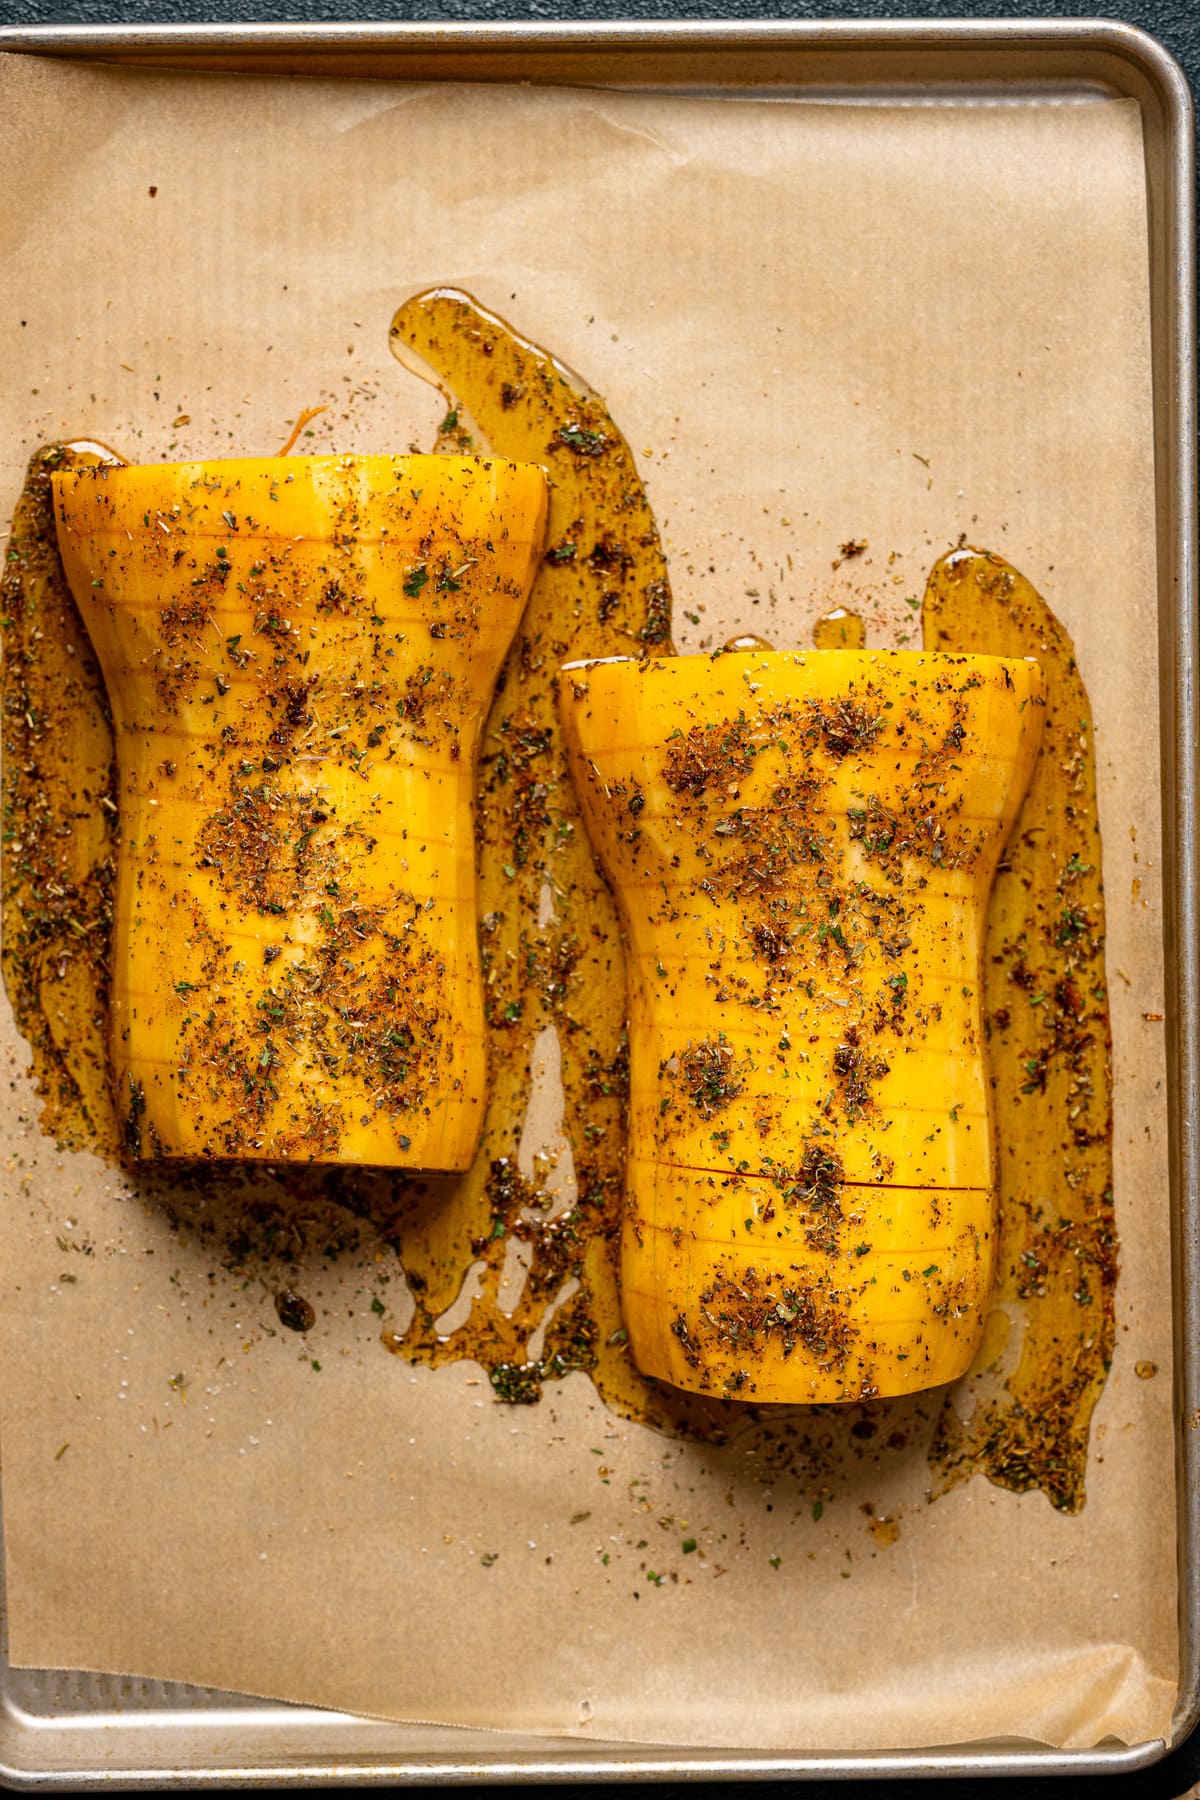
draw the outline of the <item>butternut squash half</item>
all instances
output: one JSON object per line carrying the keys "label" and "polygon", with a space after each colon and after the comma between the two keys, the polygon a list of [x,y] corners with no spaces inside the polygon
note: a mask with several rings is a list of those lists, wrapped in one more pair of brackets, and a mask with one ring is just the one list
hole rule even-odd
{"label": "butternut squash half", "polygon": [[616,895],[626,941],[630,1056],[630,1143],[621,1250],[623,1302],[633,1355],[642,1372],[683,1388],[758,1402],[833,1402],[907,1393],[954,1379],[970,1365],[981,1335],[996,1246],[992,1129],[981,1008],[980,956],[989,886],[1038,754],[1044,707],[1043,681],[1034,662],[978,656],[836,650],[586,663],[561,671],[559,705],[588,830]]}
{"label": "butternut squash half", "polygon": [[54,476],[56,522],[65,571],[103,669],[116,734],[120,825],[111,985],[111,1058],[128,1150],[138,1156],[317,1160],[456,1170],[469,1166],[483,1121],[486,1075],[475,908],[474,781],[480,727],[542,552],[547,488],[542,470],[493,458],[345,456],[86,468]]}

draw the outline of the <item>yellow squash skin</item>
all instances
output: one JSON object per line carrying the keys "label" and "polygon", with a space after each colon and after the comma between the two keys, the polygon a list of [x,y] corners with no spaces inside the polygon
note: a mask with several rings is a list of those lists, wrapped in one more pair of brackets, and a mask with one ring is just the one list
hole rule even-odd
{"label": "yellow squash skin", "polygon": [[531,584],[544,539],[545,479],[540,469],[491,458],[344,456],[85,468],[53,477],[56,524],[66,574],[103,668],[117,741],[120,831],[114,922],[110,1055],[127,1150],[134,1156],[317,1160],[454,1170],[470,1165],[484,1113],[486,1074],[475,907],[474,772],[481,722]]}
{"label": "yellow squash skin", "polygon": [[990,882],[1036,760],[1045,704],[1040,671],[1031,661],[945,654],[758,651],[717,656],[575,665],[560,674],[560,708],[585,822],[618,899],[627,951],[631,1084],[630,1150],[621,1251],[623,1303],[634,1358],[643,1372],[687,1389],[762,1402],[835,1402],[914,1392],[962,1375],[978,1347],[995,1254],[993,1149],[981,1010],[980,955]]}

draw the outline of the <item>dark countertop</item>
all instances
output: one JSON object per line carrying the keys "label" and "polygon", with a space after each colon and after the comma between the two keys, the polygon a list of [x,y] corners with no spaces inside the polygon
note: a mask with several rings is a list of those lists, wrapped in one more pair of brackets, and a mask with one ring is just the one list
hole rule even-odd
{"label": "dark countertop", "polygon": [[[1096,17],[1099,9],[1087,0],[1063,0],[1053,5],[1031,0],[992,0],[989,5],[930,4],[928,0],[842,0],[837,4],[773,0],[122,0],[0,0],[0,25],[19,27],[54,23],[147,25],[161,23],[361,21],[390,22],[427,21],[682,20],[795,19]],[[949,1779],[935,1786],[941,1800],[1093,1800],[1108,1793],[1123,1800],[1178,1800],[1200,1782],[1200,1731],[1174,1755],[1142,1774],[1107,1778],[998,1780]],[[824,1781],[812,1783],[660,1783],[649,1790],[660,1800],[744,1800],[785,1790],[803,1800],[902,1800],[916,1791],[910,1782]],[[1118,17],[1155,35],[1181,64],[1195,92],[1200,90],[1200,3],[1196,0],[1128,0]],[[628,1800],[629,1788],[606,1783],[586,1790],[598,1800]],[[567,1793],[567,1788],[543,1788],[547,1800]]]}
{"label": "dark countertop", "polygon": [[[1094,17],[1105,10],[1084,0],[1064,0],[1051,6],[1034,0],[992,0],[988,5],[930,4],[928,0],[842,0],[836,5],[795,0],[789,5],[777,0],[123,0],[0,0],[0,24],[25,25],[56,22],[149,24],[162,22],[279,21],[555,20],[823,18],[1006,17]],[[1195,85],[1200,66],[1200,10],[1193,0],[1129,0],[1118,16],[1154,34],[1176,56]]]}

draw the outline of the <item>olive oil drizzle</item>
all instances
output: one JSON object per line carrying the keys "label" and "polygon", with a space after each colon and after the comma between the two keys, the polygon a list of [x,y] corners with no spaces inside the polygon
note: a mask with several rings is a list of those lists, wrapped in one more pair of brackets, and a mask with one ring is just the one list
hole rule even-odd
{"label": "olive oil drizzle", "polygon": [[[547,549],[484,733],[478,793],[479,887],[491,1092],[480,1155],[465,1177],[430,1177],[403,1196],[398,1222],[399,1251],[418,1306],[409,1330],[384,1341],[409,1360],[439,1363],[471,1355],[484,1364],[501,1399],[536,1400],[543,1378],[585,1368],[612,1405],[643,1417],[661,1410],[626,1355],[617,1284],[615,1243],[623,1182],[627,1078],[623,964],[614,903],[596,868],[567,769],[552,683],[563,662],[616,654],[669,653],[670,591],[660,537],[630,449],[601,399],[552,357],[460,291],[435,290],[409,299],[392,320],[391,344],[404,366],[437,382],[448,404],[438,441],[458,450],[477,448],[476,430],[497,455],[542,463],[551,477]],[[518,1169],[519,1141],[531,1089],[531,1063],[548,1027],[559,1037],[564,1130],[574,1168],[574,1192],[565,1207]],[[438,1325],[461,1288],[468,1244],[478,1290],[465,1325],[448,1335]],[[501,1286],[513,1241],[528,1247],[529,1271],[515,1308],[501,1310]],[[528,1346],[556,1301],[536,1356]]]}
{"label": "olive oil drizzle", "polygon": [[[552,357],[460,291],[436,290],[409,299],[392,320],[392,349],[447,397],[437,447],[542,462],[551,477],[549,545],[485,730],[478,791],[479,889],[492,1096],[479,1155],[467,1175],[417,1178],[353,1169],[131,1168],[132,1186],[218,1250],[225,1269],[281,1293],[337,1257],[360,1258],[383,1345],[411,1362],[477,1361],[506,1403],[534,1402],[546,1380],[584,1369],[614,1411],[663,1428],[754,1448],[764,1483],[788,1475],[827,1495],[856,1460],[900,1452],[929,1437],[937,1396],[853,1406],[770,1410],[680,1394],[642,1378],[627,1355],[615,1258],[624,1168],[627,1091],[623,959],[614,903],[595,866],[567,774],[552,684],[561,663],[586,657],[671,653],[667,563],[631,451],[600,398]],[[960,1423],[961,1394],[935,1421],[931,1455],[940,1488],[981,1472],[1008,1488],[1040,1487],[1067,1511],[1082,1504],[1089,1418],[1111,1357],[1116,1246],[1111,1197],[1109,1041],[1103,970],[1103,912],[1090,714],[1066,633],[1016,570],[982,552],[955,552],[932,572],[923,612],[927,647],[1037,655],[1052,687],[1047,746],[993,898],[985,976],[1000,1158],[1002,1277],[986,1341],[996,1357],[1006,1318],[1023,1326],[1015,1370],[971,1377],[976,1412]],[[106,1022],[112,874],[117,831],[112,736],[102,679],[58,562],[48,478],[53,469],[115,455],[91,442],[38,451],[16,510],[4,581],[3,973],[43,1103],[42,1127],[63,1144],[120,1160],[124,1148],[107,1081]],[[522,1121],[551,1027],[557,1036],[563,1098],[560,1158],[521,1166]],[[837,608],[813,627],[818,646],[856,646],[863,621]]]}
{"label": "olive oil drizzle", "polygon": [[812,634],[814,645],[819,649],[862,649],[866,643],[865,622],[858,613],[838,605],[823,614],[813,623]]}
{"label": "olive oil drizzle", "polygon": [[770,652],[775,648],[772,642],[757,634],[751,633],[744,633],[733,636],[725,642],[721,649],[728,653],[735,653],[760,650]]}
{"label": "olive oil drizzle", "polygon": [[3,580],[3,862],[3,974],[19,1030],[31,1047],[33,1077],[43,1101],[42,1128],[66,1146],[116,1157],[122,1138],[109,1078],[106,1025],[115,856],[118,828],[114,747],[105,689],[90,641],[63,574],[54,528],[50,479],[56,469],[119,459],[104,446],[90,442],[47,447],[34,455],[13,519]]}
{"label": "olive oil drizzle", "polygon": [[1022,1324],[1016,1367],[1005,1377],[983,1371],[973,1379],[975,1410],[963,1424],[960,1396],[944,1405],[930,1451],[939,1482],[946,1487],[979,1472],[1016,1491],[1040,1487],[1057,1508],[1075,1512],[1083,1503],[1089,1421],[1110,1364],[1115,1332],[1117,1241],[1112,1182],[1111,1046],[1104,958],[1105,923],[1091,710],[1070,638],[1029,582],[999,556],[962,549],[940,560],[931,573],[924,598],[923,627],[925,648],[1037,657],[1047,682],[1047,709],[1042,752],[993,889],[984,957],[984,1010],[994,1102],[1001,1226],[994,1308]]}

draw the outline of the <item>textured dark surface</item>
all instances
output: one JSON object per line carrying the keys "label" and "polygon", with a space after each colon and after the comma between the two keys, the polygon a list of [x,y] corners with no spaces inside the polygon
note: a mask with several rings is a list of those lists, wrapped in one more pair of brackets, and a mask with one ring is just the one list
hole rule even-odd
{"label": "textured dark surface", "polygon": [[[966,15],[999,17],[1048,16],[1091,17],[1100,9],[1085,2],[1038,6],[1031,0],[993,0],[991,5],[930,4],[925,0],[841,0],[841,4],[772,4],[772,0],[575,0],[432,0],[123,0],[4,0],[0,0],[0,22],[13,25],[52,22],[114,23],[327,20],[505,20],[698,18],[927,17]],[[1173,52],[1194,81],[1200,72],[1200,9],[1193,0],[1146,0],[1123,7],[1120,17],[1153,33]]]}
{"label": "textured dark surface", "polygon": [[[1096,17],[1096,7],[1086,4],[1037,5],[1034,0],[994,0],[986,6],[928,4],[923,0],[842,0],[838,5],[773,3],[769,0],[525,0],[123,0],[0,0],[0,25],[23,26],[54,23],[119,24],[319,21],[443,21],[684,19],[994,17]],[[1107,1778],[976,1781],[955,1779],[937,1783],[932,1792],[941,1800],[1086,1800],[1177,1800],[1200,1780],[1200,1737],[1200,1733],[1176,1754],[1146,1773]],[[783,1788],[805,1800],[912,1800],[915,1784],[883,1781],[798,1784],[660,1784],[648,1791],[660,1800],[750,1800],[766,1800]],[[1155,35],[1180,62],[1195,91],[1200,87],[1200,2],[1192,0],[1147,0],[1123,7],[1120,18]],[[581,1790],[599,1800],[629,1800],[630,1788],[607,1785]],[[568,1790],[541,1789],[547,1800]]]}

